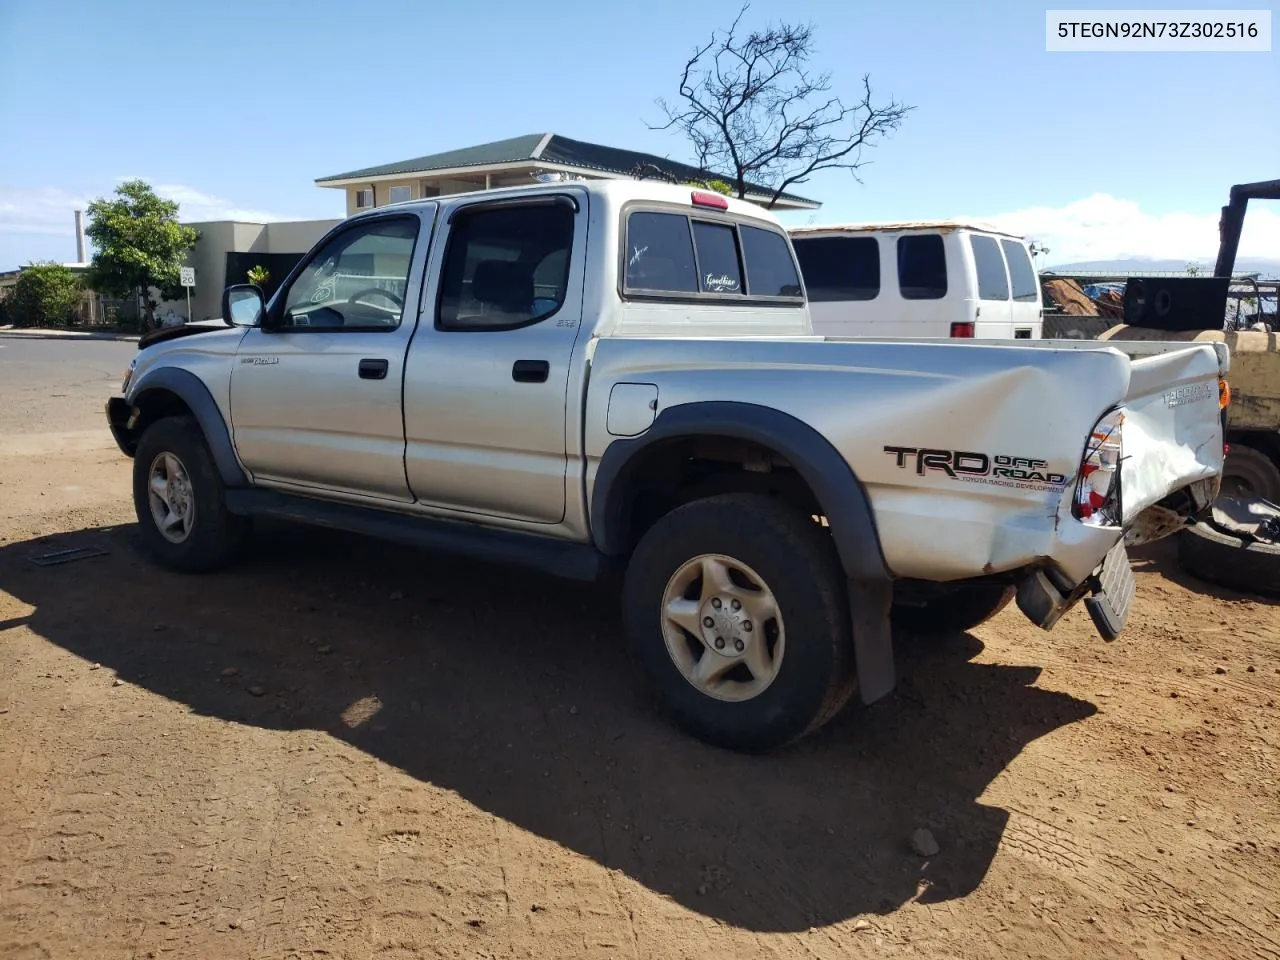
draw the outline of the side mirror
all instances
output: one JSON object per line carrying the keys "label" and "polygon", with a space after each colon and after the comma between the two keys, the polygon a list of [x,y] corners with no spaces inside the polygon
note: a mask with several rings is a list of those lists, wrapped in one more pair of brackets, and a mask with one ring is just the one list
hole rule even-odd
{"label": "side mirror", "polygon": [[258,326],[265,315],[265,299],[261,290],[258,286],[250,284],[236,284],[225,288],[222,297],[222,320],[228,326],[236,326],[249,327]]}

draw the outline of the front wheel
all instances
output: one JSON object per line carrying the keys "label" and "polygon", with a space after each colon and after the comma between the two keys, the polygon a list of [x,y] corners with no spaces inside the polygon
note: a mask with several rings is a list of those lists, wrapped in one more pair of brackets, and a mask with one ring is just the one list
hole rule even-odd
{"label": "front wheel", "polygon": [[167,417],[147,426],[137,446],[133,471],[134,504],[143,543],[148,553],[164,567],[181,572],[203,572],[221,568],[236,558],[249,532],[249,520],[230,513],[224,504],[224,487],[197,421],[188,417]]}
{"label": "front wheel", "polygon": [[762,495],[730,494],[692,501],[663,516],[642,538],[628,566],[623,598],[624,620],[635,653],[663,706],[686,731],[711,744],[748,752],[766,751],[803,736],[832,718],[853,692],[853,647],[843,574],[828,533],[801,512]]}

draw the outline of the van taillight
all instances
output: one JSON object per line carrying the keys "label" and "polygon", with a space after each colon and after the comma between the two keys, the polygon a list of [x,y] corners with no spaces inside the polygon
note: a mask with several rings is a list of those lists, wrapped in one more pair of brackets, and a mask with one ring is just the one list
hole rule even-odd
{"label": "van taillight", "polygon": [[950,336],[953,338],[974,338],[974,323],[970,322],[954,322],[950,324]]}

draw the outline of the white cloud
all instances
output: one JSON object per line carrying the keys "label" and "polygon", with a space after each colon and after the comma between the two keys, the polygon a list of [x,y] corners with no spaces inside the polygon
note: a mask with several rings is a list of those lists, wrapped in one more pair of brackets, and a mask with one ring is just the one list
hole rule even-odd
{"label": "white cloud", "polygon": [[[92,192],[80,193],[55,187],[19,187],[0,185],[0,233],[57,236],[74,236],[74,209],[84,209],[94,197],[111,195],[110,187]],[[179,184],[164,184],[153,187],[158,195],[180,203],[179,217],[185,222],[232,219],[263,222],[290,219],[275,213],[243,207],[230,200]]]}
{"label": "white cloud", "polygon": [[77,194],[57,188],[17,188],[0,185],[0,232],[62,236],[74,236],[74,210],[84,208],[93,197]]}
{"label": "white cloud", "polygon": [[[1048,246],[1051,260],[1056,263],[1133,258],[1212,262],[1218,249],[1218,210],[1208,213],[1176,212],[1158,215],[1143,211],[1137,203],[1100,193],[1057,207],[1039,206],[977,218]],[[1251,203],[1247,212],[1238,257],[1280,258],[1280,204]]]}
{"label": "white cloud", "polygon": [[155,192],[162,197],[180,203],[180,219],[189,222],[196,222],[216,220],[234,220],[258,222],[267,222],[288,219],[276,213],[240,207],[232,201],[206,193],[185,185],[159,184],[154,186]]}

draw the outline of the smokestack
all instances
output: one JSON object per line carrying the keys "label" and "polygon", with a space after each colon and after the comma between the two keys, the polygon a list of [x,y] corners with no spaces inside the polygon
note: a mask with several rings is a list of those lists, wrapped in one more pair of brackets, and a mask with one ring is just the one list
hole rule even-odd
{"label": "smokestack", "polygon": [[78,264],[87,262],[86,253],[86,245],[83,216],[83,210],[76,209],[74,212],[76,237],[77,259]]}

